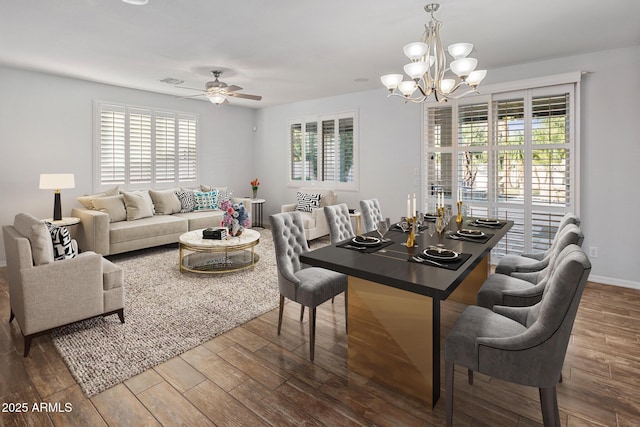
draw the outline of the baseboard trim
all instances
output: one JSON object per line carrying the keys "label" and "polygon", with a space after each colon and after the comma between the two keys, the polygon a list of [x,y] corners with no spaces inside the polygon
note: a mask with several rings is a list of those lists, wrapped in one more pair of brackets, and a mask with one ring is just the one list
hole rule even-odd
{"label": "baseboard trim", "polygon": [[602,284],[622,287],[636,289],[640,290],[640,282],[635,281],[631,281],[620,279],[603,276],[598,276],[590,275],[588,279],[590,282],[594,282]]}

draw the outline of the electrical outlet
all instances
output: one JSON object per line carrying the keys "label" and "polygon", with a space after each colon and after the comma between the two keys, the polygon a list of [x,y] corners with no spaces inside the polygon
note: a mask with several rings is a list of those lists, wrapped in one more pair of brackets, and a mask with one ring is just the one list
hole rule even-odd
{"label": "electrical outlet", "polygon": [[589,249],[589,257],[593,258],[597,258],[598,256],[598,247],[594,246],[590,246]]}

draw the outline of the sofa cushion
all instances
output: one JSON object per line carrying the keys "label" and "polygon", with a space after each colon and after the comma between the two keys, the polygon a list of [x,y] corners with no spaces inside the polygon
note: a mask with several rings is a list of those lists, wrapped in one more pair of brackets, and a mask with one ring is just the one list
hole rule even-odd
{"label": "sofa cushion", "polygon": [[182,205],[180,200],[176,194],[176,190],[172,189],[168,190],[149,190],[149,194],[153,202],[156,214],[163,215],[167,215],[180,212]]}
{"label": "sofa cushion", "polygon": [[186,219],[188,222],[188,229],[191,230],[202,229],[212,227],[220,227],[221,221],[223,217],[223,211],[219,210],[210,210],[212,211],[196,212],[182,213],[174,214],[174,216]]}
{"label": "sofa cushion", "polygon": [[195,201],[194,211],[200,211],[217,209],[218,205],[217,198],[218,194],[216,190],[205,192],[197,190],[193,192]]}
{"label": "sofa cushion", "polygon": [[179,199],[181,203],[181,208],[180,212],[183,213],[190,212],[194,211],[195,205],[195,200],[193,190],[185,189],[181,189],[183,190],[176,191],[176,195]]}
{"label": "sofa cushion", "polygon": [[127,220],[131,221],[152,216],[154,215],[153,204],[148,191],[137,191],[133,192],[122,192],[127,213]]}
{"label": "sofa cushion", "polygon": [[310,194],[299,192],[296,193],[297,201],[296,210],[306,212],[311,212],[315,208],[319,208],[320,204],[321,194]]}
{"label": "sofa cushion", "polygon": [[14,218],[14,228],[22,235],[30,241],[32,254],[34,265],[42,265],[54,262],[53,251],[53,246],[50,234],[44,221],[40,220],[29,214],[21,213]]}
{"label": "sofa cushion", "polygon": [[119,186],[115,186],[114,188],[106,190],[102,192],[91,195],[82,196],[77,198],[80,203],[88,209],[95,210],[94,203],[93,205],[93,200],[98,198],[105,197],[114,196],[119,194]]}
{"label": "sofa cushion", "polygon": [[111,224],[109,234],[110,244],[114,244],[156,237],[185,232],[188,230],[187,226],[188,222],[185,218],[181,218],[174,215],[157,215],[133,221],[124,221]]}
{"label": "sofa cushion", "polygon": [[78,255],[77,247],[73,245],[73,242],[69,230],[64,226],[59,226],[46,221],[45,224],[49,230],[52,242],[54,260],[60,260],[74,258]]}
{"label": "sofa cushion", "polygon": [[109,221],[114,222],[123,221],[127,219],[127,212],[125,208],[124,199],[122,195],[118,195],[114,196],[110,196],[97,198],[93,200],[93,204],[96,210],[109,214]]}

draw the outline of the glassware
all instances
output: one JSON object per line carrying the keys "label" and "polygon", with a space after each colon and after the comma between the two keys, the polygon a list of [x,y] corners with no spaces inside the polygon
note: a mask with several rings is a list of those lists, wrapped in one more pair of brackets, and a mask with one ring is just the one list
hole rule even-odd
{"label": "glassware", "polygon": [[438,234],[438,242],[437,246],[444,247],[443,240],[445,231],[447,228],[449,218],[447,218],[447,210],[444,208],[442,208],[441,215],[437,218],[436,225],[436,230]]}
{"label": "glassware", "polygon": [[381,239],[384,243],[385,241],[384,237],[389,230],[390,228],[390,222],[389,218],[384,219],[386,220],[379,221],[376,225],[376,230],[380,236]]}
{"label": "glassware", "polygon": [[432,222],[428,222],[427,225],[427,232],[430,238],[433,238],[434,235],[436,230],[436,224]]}

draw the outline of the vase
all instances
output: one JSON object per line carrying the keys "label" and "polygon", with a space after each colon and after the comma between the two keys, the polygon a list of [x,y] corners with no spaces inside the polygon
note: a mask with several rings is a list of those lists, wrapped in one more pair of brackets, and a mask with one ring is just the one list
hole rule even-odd
{"label": "vase", "polygon": [[253,197],[251,198],[256,199],[257,199],[258,190],[257,189],[253,189]]}

